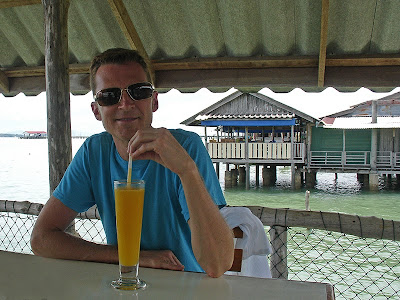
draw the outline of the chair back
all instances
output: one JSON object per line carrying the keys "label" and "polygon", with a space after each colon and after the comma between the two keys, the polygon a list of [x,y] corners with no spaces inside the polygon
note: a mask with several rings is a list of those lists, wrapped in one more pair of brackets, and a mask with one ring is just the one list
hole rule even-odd
{"label": "chair back", "polygon": [[[236,249],[235,247],[234,252],[234,260],[232,266],[229,270],[229,271],[240,272],[241,270],[242,265],[243,249]],[[235,239],[236,238],[243,238],[243,231],[238,227],[232,228]]]}

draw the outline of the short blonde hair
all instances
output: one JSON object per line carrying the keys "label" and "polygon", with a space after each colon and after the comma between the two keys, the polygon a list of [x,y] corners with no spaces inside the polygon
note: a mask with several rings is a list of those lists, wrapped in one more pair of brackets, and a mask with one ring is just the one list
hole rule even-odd
{"label": "short blonde hair", "polygon": [[148,81],[151,82],[151,78],[148,69],[148,67],[144,59],[139,53],[138,51],[129,49],[119,48],[111,48],[101,53],[94,57],[91,63],[90,70],[90,86],[94,95],[96,93],[95,78],[97,72],[100,66],[107,64],[124,64],[130,62],[135,62],[141,65],[146,74]]}

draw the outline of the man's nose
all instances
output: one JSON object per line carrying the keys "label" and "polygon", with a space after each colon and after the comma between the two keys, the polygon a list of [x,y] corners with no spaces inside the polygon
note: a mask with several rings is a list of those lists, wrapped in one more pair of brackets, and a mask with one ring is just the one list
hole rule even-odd
{"label": "man's nose", "polygon": [[119,106],[122,107],[134,106],[135,105],[135,101],[133,101],[126,90],[122,90],[121,99],[119,103]]}

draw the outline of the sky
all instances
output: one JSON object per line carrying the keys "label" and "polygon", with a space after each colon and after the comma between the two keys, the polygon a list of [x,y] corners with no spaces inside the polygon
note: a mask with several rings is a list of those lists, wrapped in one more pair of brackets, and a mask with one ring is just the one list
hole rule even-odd
{"label": "sky", "polygon": [[[388,93],[375,93],[367,89],[362,88],[355,92],[341,93],[333,88],[328,88],[318,93],[307,93],[300,89],[295,89],[288,93],[274,93],[266,87],[259,92],[314,117],[322,117],[346,109],[355,104],[374,99],[378,99],[390,94],[400,92],[400,86]],[[204,134],[204,128],[188,127],[179,123],[236,91],[233,88],[224,93],[213,93],[206,89],[201,89],[195,93],[182,93],[174,89],[166,93],[159,94],[159,109],[153,114],[153,127],[182,128]],[[20,94],[14,97],[5,97],[0,94],[0,133],[21,133],[28,130],[37,131],[46,131],[47,127],[46,102],[45,92],[37,96],[27,96]],[[87,136],[104,130],[102,124],[94,118],[90,106],[93,99],[91,93],[83,96],[70,96],[71,102],[71,123],[72,135],[82,135]]]}

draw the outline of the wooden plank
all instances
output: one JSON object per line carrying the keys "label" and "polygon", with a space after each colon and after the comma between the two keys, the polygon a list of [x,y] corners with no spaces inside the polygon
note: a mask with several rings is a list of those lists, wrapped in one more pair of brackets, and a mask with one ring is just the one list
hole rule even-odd
{"label": "wooden plank", "polygon": [[227,147],[227,143],[221,143],[221,158],[227,158],[227,150],[226,152]]}
{"label": "wooden plank", "polygon": [[228,271],[236,272],[240,272],[241,270],[243,254],[243,249],[234,249],[234,258],[233,263],[231,267]]}
{"label": "wooden plank", "polygon": [[291,144],[287,143],[283,144],[286,145],[286,157],[284,158],[288,159],[292,158],[292,149]]}
{"label": "wooden plank", "polygon": [[0,1],[0,8],[6,8],[22,6],[31,5],[41,4],[41,0],[4,0]]}
{"label": "wooden plank", "polygon": [[[192,60],[190,63],[179,60],[168,62],[152,60],[152,65],[155,71],[188,70],[202,70],[247,69],[282,68],[314,68],[318,67],[318,59],[313,57],[312,62],[306,58],[293,58],[287,57],[279,60],[270,59],[254,60],[250,58],[239,61],[234,58],[223,58],[219,61],[216,59],[208,59],[208,58]],[[357,57],[351,56],[326,58],[326,67],[368,67],[391,66],[400,66],[400,56],[395,56],[389,55],[380,57]],[[19,77],[40,76],[45,74],[44,66],[38,66],[34,67],[22,67],[3,69],[7,77]],[[89,74],[90,63],[82,63],[78,64],[69,64],[70,74]]]}
{"label": "wooden plank", "polygon": [[245,154],[246,150],[245,151],[246,146],[245,143],[238,143],[240,147],[240,158],[243,159],[245,158]]}
{"label": "wooden plank", "polygon": [[[316,68],[297,68],[293,69],[279,68],[266,69],[220,70],[195,70],[161,71],[156,71],[157,83],[157,89],[161,92],[168,91],[172,88],[189,91],[195,91],[200,88],[206,87],[212,89],[218,88],[222,90],[227,90],[233,86],[247,91],[258,92],[260,88],[268,87],[273,90],[288,91],[295,87],[301,88],[307,91],[309,87],[314,90],[316,86]],[[341,90],[354,90],[360,87],[365,87],[374,91],[387,92],[398,86],[400,75],[400,66],[382,66],[378,67],[327,67],[325,74],[325,86],[331,86]],[[18,71],[18,78],[13,71],[7,70],[3,70],[10,82],[10,94],[15,94],[21,92],[28,93],[38,93],[45,91],[44,76],[44,70],[41,76],[25,77],[36,73],[29,72],[23,75]],[[85,87],[85,93],[90,91],[89,81],[87,73],[83,74],[70,74],[71,92],[76,92],[83,93],[82,87]]]}
{"label": "wooden plank", "polygon": [[46,78],[47,120],[49,163],[50,195],[59,183],[72,159],[71,122],[70,111],[68,62],[69,58],[68,47],[68,16],[69,0],[64,1],[52,0],[43,0],[45,23],[45,44]]}
{"label": "wooden plank", "polygon": [[249,58],[204,58],[172,60],[157,60],[153,61],[155,71],[172,70],[204,69],[202,70],[213,69],[238,69],[273,68],[280,67],[278,68],[293,67],[316,67],[318,64],[318,59],[315,57],[306,56],[302,57],[272,57],[267,59],[263,58],[247,57]]}
{"label": "wooden plank", "polygon": [[226,157],[228,158],[232,158],[232,143],[227,143],[226,146]]}
{"label": "wooden plank", "polygon": [[222,145],[223,144],[219,143],[217,145],[217,157],[219,158],[223,158],[222,155]]}
{"label": "wooden plank", "polygon": [[270,236],[270,241],[272,249],[272,253],[270,257],[271,272],[272,278],[288,279],[287,256],[287,227],[277,226],[272,226],[269,232]]}
{"label": "wooden plank", "polygon": [[145,49],[142,42],[132,21],[124,4],[122,0],[107,0],[115,17],[118,22],[121,29],[130,45],[133,49],[137,49],[138,51],[143,57],[147,64],[148,68],[151,78],[152,82],[155,83],[155,77],[154,68],[146,50]]}
{"label": "wooden plank", "polygon": [[320,41],[319,63],[318,68],[318,86],[323,88],[324,84],[325,69],[326,63],[326,54],[327,44],[328,28],[329,6],[329,0],[322,0],[321,24]]}
{"label": "wooden plank", "polygon": [[5,73],[0,70],[0,89],[1,89],[6,92],[9,92],[10,91],[9,84],[9,80],[7,76],[6,77]]}
{"label": "wooden plank", "polygon": [[369,217],[332,212],[310,211],[305,210],[285,209],[281,209],[253,206],[246,206],[251,210],[253,214],[260,218],[260,219],[265,226],[271,226],[276,225],[286,227],[295,227],[312,228],[344,233],[367,238],[384,239],[400,241],[400,221],[388,220],[371,216]]}
{"label": "wooden plank", "polygon": [[236,154],[235,158],[242,158],[241,153],[241,143],[236,143]]}
{"label": "wooden plank", "polygon": [[276,158],[280,159],[284,158],[282,156],[282,143],[276,143],[276,156],[277,154]]}
{"label": "wooden plank", "polygon": [[[289,209],[263,207],[259,206],[244,206],[249,208],[253,214],[259,218],[265,226],[297,227],[308,228],[312,228],[344,233],[366,238],[385,239],[389,240],[400,241],[400,221],[391,220],[379,218],[373,216],[367,217],[340,213]],[[24,201],[0,200],[0,212],[13,212],[31,215],[38,215],[44,205],[42,204]],[[100,219],[99,213],[95,207],[91,207],[87,212],[79,214],[78,218]]]}
{"label": "wooden plank", "polygon": [[388,55],[386,56],[377,57],[365,56],[351,57],[345,56],[347,57],[341,57],[327,58],[326,66],[337,67],[360,67],[383,66],[400,66],[400,56]]}
{"label": "wooden plank", "polygon": [[258,158],[263,158],[263,143],[258,143],[258,154],[257,152]]}
{"label": "wooden plank", "polygon": [[250,158],[256,158],[256,155],[255,157],[254,152],[255,145],[254,143],[250,143],[248,146],[249,159]]}
{"label": "wooden plank", "polygon": [[211,158],[213,158],[213,154],[212,156],[213,150],[213,144],[215,143],[209,143],[207,146],[207,151]]}
{"label": "wooden plank", "polygon": [[267,146],[268,151],[267,149],[268,154],[267,158],[270,159],[274,158],[273,157],[273,145],[272,143],[268,143]]}

